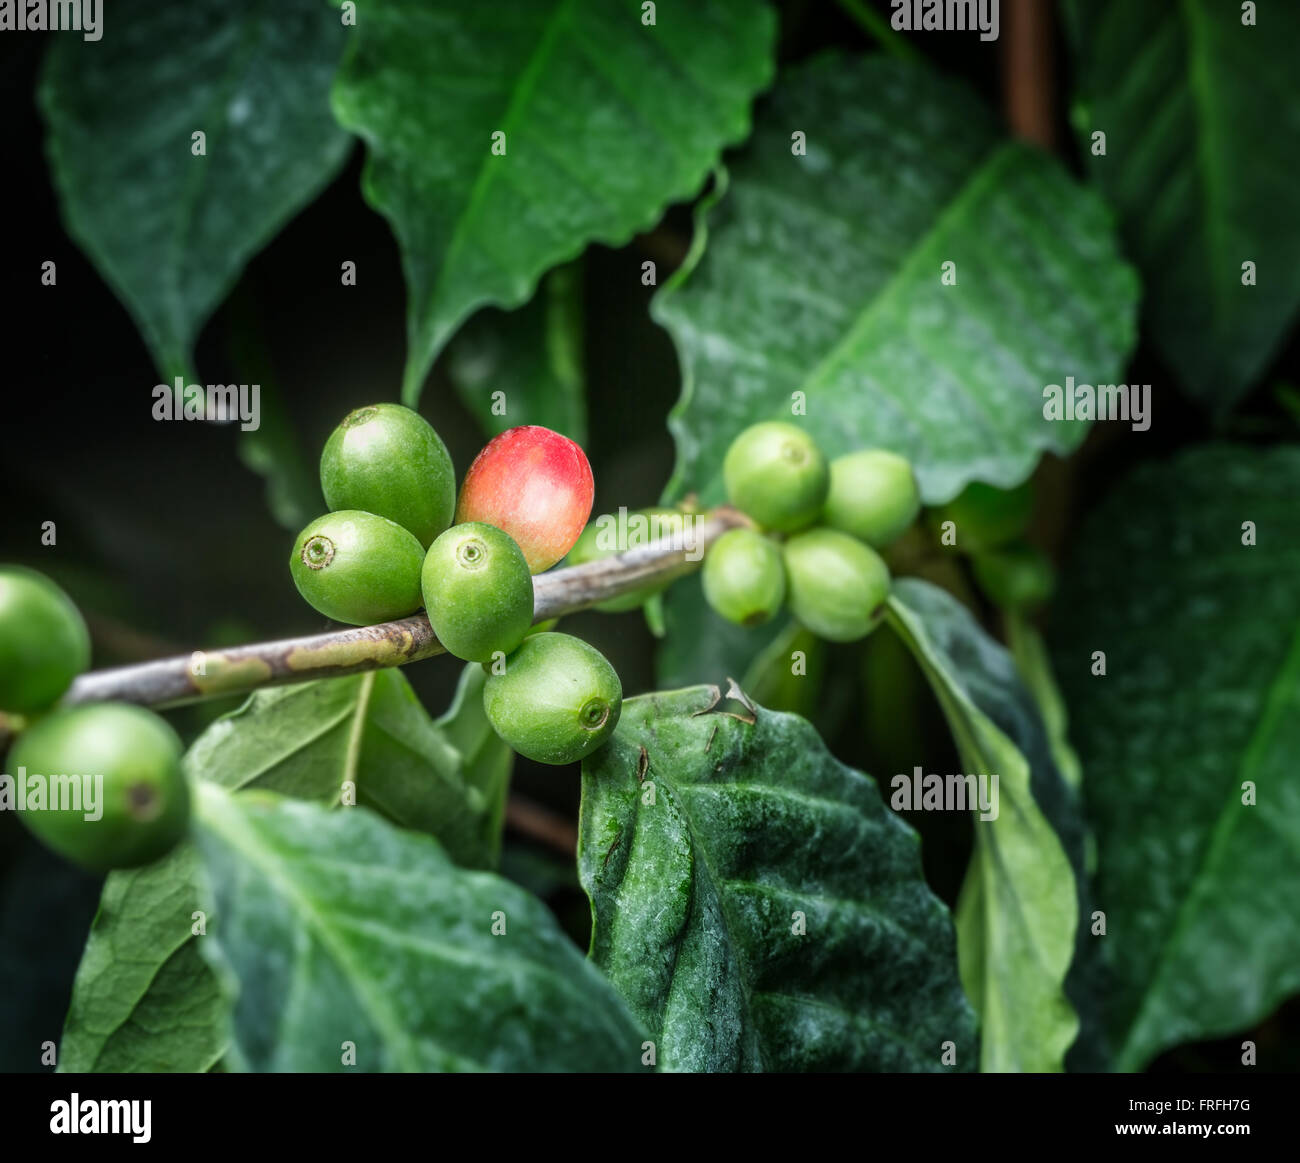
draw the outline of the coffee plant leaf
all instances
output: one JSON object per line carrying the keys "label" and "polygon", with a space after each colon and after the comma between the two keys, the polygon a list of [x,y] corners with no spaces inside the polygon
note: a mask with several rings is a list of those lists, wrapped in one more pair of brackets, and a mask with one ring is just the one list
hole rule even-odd
{"label": "coffee plant leaf", "polygon": [[230,793],[208,782],[201,786],[198,838],[213,895],[214,931],[200,944],[232,1000],[230,1064],[239,1070],[300,1072],[641,1071],[645,1036],[609,984],[581,954],[538,899],[496,874],[464,870],[429,836],[397,828],[363,807],[335,813],[316,804],[263,792]]}
{"label": "coffee plant leaf", "polygon": [[369,153],[363,186],[367,201],[389,219],[401,247],[408,294],[408,351],[402,399],[415,407],[431,364],[465,319],[485,304],[512,310],[529,300],[543,271],[575,258],[591,242],[620,246],[655,223],[667,205],[696,195],[723,148],[748,136],[752,97],[770,82],[774,67],[775,12],[755,0],[697,0],[648,25],[640,0],[508,0],[488,6],[466,0],[432,6],[424,0],[361,0],[352,42],[333,92],[339,122],[365,140]]}
{"label": "coffee plant leaf", "polygon": [[1294,180],[1294,160],[1300,153],[1300,118],[1294,114],[1295,45],[1300,42],[1300,5],[1261,4],[1257,26],[1242,22],[1247,5],[1205,0],[1100,0],[1065,5],[1072,36],[1075,84],[1072,118],[1089,176],[1117,213],[1126,250],[1138,265],[1144,284],[1144,313],[1149,335],[1187,393],[1213,412],[1226,413],[1254,385],[1276,355],[1300,306],[1300,193]]}
{"label": "coffee plant leaf", "polygon": [[105,881],[100,902],[77,972],[58,1056],[59,1072],[151,1073],[204,1072],[217,1063],[227,1048],[227,1004],[215,975],[199,953],[197,929],[206,929],[210,918],[196,847],[187,840],[165,859],[140,869],[111,872]]}
{"label": "coffee plant leaf", "polygon": [[581,263],[556,268],[545,275],[530,302],[510,312],[488,307],[474,315],[457,334],[447,350],[447,371],[461,398],[490,437],[517,425],[539,425],[557,431],[582,445],[586,440],[586,410],[583,341],[584,325]]}
{"label": "coffee plant leaf", "polygon": [[1300,633],[1300,448],[1208,444],[1141,466],[1115,486],[1081,530],[1063,579],[1059,608],[1072,614],[1053,625],[1053,658],[1077,731],[1090,820],[1097,838],[1097,895],[1113,977],[1109,1018],[1119,1067],[1138,1071],[1169,1047],[1249,1030],[1300,988],[1300,924],[1294,904],[1300,887]]}
{"label": "coffee plant leaf", "polygon": [[[77,36],[53,37],[38,95],[48,129],[47,151],[67,230],[129,311],[168,387],[174,377],[192,378],[193,347],[199,332],[254,255],[333,178],[346,159],[352,141],[331,116],[329,91],[347,39],[338,14],[317,0],[249,0],[234,19],[225,0],[188,0],[183,5],[121,0],[111,10],[121,32],[90,43]],[[201,153],[194,133],[204,134]]]}
{"label": "coffee plant leaf", "polygon": [[886,447],[911,458],[926,502],[945,502],[976,478],[1006,488],[1027,478],[1042,451],[1067,453],[1084,438],[1087,422],[1045,419],[1044,388],[1071,373],[1105,382],[1119,375],[1135,339],[1137,281],[1119,255],[1107,207],[1044,153],[1001,137],[997,117],[963,86],[914,63],[832,53],[786,70],[756,116],[754,136],[728,164],[731,185],[710,218],[708,248],[690,276],[659,291],[651,310],[672,335],[682,368],[683,393],[669,418],[678,453],[670,498],[696,491],[706,504],[723,500],[722,460],[734,436],[755,421],[785,419],[807,428],[830,457],[863,447]]}
{"label": "coffee plant leaf", "polygon": [[978,1053],[974,1016],[960,988],[951,915],[924,883],[916,833],[885,806],[873,780],[835,760],[807,721],[722,696],[720,688],[697,687],[628,699],[612,742],[584,761],[578,872],[593,906],[592,960],[613,983],[655,1042],[658,1067],[672,1071],[955,1071],[976,1069]]}
{"label": "coffee plant leaf", "polygon": [[998,777],[995,812],[971,811],[976,842],[957,908],[958,947],[963,983],[980,1016],[985,1072],[1061,1071],[1080,1027],[1076,1006],[1067,992],[1067,981],[1080,940],[1079,920],[1086,897],[1082,822],[1077,798],[1057,770],[1040,713],[1020,681],[1010,654],[981,629],[968,610],[947,592],[922,580],[902,579],[890,599],[890,620],[921,666],[948,721],[965,775]]}

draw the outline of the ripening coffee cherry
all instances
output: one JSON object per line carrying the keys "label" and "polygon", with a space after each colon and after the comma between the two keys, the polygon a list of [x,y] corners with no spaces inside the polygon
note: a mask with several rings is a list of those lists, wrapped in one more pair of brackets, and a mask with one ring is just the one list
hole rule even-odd
{"label": "ripening coffee cherry", "polygon": [[723,466],[724,479],[729,501],[765,528],[789,532],[808,526],[819,517],[828,493],[830,477],[827,462],[811,437],[795,425],[784,422],[764,422],[749,427],[736,437],[725,456]]}
{"label": "ripening coffee cherry", "polygon": [[[679,537],[685,543],[687,516],[672,508],[652,507],[634,511],[627,517],[628,544],[620,544],[617,534],[617,519],[611,515],[588,524],[569,553],[566,564],[575,566],[616,555],[628,549],[663,538]],[[637,609],[667,586],[668,581],[645,586],[596,604],[593,609],[613,613]],[[639,538],[632,544],[633,530]]]}
{"label": "ripening coffee cherry", "polygon": [[59,587],[39,573],[17,567],[0,568],[0,710],[23,714],[41,711],[52,705],[64,694],[78,674],[88,667],[90,659],[90,641],[86,626],[76,607]]}
{"label": "ripening coffee cherry", "polygon": [[870,633],[883,617],[891,582],[888,567],[873,549],[845,533],[827,528],[817,528],[791,538],[784,546],[789,604],[794,615],[803,625],[820,637],[833,642],[854,642]]}
{"label": "ripening coffee cherry", "polygon": [[507,532],[521,548],[532,574],[543,572],[564,557],[575,544],[590,514],[594,495],[594,482],[588,461],[580,445],[556,432],[540,426],[522,426],[507,430],[493,439],[477,456],[463,480],[455,518],[457,522],[483,522]]}
{"label": "ripening coffee cherry", "polygon": [[[75,863],[96,872],[147,865],[169,852],[186,833],[190,815],[190,790],[181,766],[182,744],[171,727],[157,716],[137,706],[109,703],[56,710],[21,735],[11,752],[7,769],[14,772],[24,769],[26,807],[18,813],[24,824],[49,847]],[[45,787],[40,805],[32,803],[36,786]]]}
{"label": "ripening coffee cherry", "polygon": [[506,661],[504,673],[488,675],[484,689],[484,708],[496,733],[516,752],[538,762],[555,765],[574,763],[594,751],[612,735],[621,711],[622,689],[617,673],[600,652],[582,640],[562,633],[546,633],[528,637]]}
{"label": "ripening coffee cherry", "polygon": [[289,563],[294,582],[303,598],[316,610],[332,620],[354,625],[367,625],[410,615],[421,606],[421,571],[425,552],[415,535],[393,521],[367,512],[345,510],[325,515],[308,525],[297,538]]}
{"label": "ripening coffee cherry", "polygon": [[973,573],[980,588],[993,603],[1005,609],[1029,610],[1040,606],[1050,598],[1055,587],[1055,571],[1049,559],[1039,549],[1024,543],[1017,543],[974,556],[972,563]]}
{"label": "ripening coffee cherry", "polygon": [[893,543],[916,519],[921,509],[920,493],[910,463],[906,458],[882,449],[865,449],[837,458],[830,463],[830,487],[824,509],[824,524],[856,537],[879,550]]}
{"label": "ripening coffee cherry", "polygon": [[938,530],[946,520],[954,522],[956,533],[956,547],[963,552],[973,554],[993,549],[1017,539],[1025,532],[1030,520],[1034,504],[1033,484],[1027,481],[1013,489],[1003,490],[981,482],[972,482],[953,500],[931,511],[928,522]]}
{"label": "ripening coffee cherry", "polygon": [[437,538],[425,558],[422,571],[422,586],[427,614],[435,634],[449,653],[466,661],[488,662],[497,650],[509,655],[529,633],[535,609],[532,578],[520,547],[502,530],[480,522],[457,524]]}
{"label": "ripening coffee cherry", "polygon": [[435,430],[416,412],[397,404],[385,403],[356,409],[343,420],[328,439],[321,458],[320,475],[324,495],[330,510],[359,510],[386,517],[412,532],[425,548],[451,524],[455,506],[456,488],[454,469],[448,451]]}
{"label": "ripening coffee cherry", "polygon": [[711,607],[724,618],[744,626],[756,626],[768,621],[781,607],[786,591],[785,571],[781,551],[770,539],[751,529],[732,529],[722,535],[709,550],[702,569],[702,580],[705,597]]}

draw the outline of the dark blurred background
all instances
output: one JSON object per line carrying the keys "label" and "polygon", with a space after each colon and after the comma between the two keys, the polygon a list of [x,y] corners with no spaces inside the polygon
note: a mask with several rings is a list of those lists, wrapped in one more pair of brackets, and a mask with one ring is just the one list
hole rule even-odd
{"label": "dark blurred background", "polygon": [[[5,343],[0,469],[0,561],[37,567],[63,585],[88,617],[97,667],[243,641],[315,632],[328,627],[295,593],[286,565],[291,534],[272,519],[263,481],[241,462],[234,427],[153,421],[151,389],[160,379],[129,315],[62,228],[43,150],[44,130],[32,97],[46,37],[28,34],[0,38],[5,262],[0,267]],[[397,246],[387,223],[361,199],[359,145],[338,178],[250,264],[235,292],[205,328],[195,354],[200,383],[270,382],[288,417],[301,456],[313,467],[329,431],[352,407],[398,398],[405,344],[405,296]],[[678,206],[655,231],[617,252],[593,246],[584,257],[589,454],[597,483],[596,512],[655,503],[671,472],[674,450],[664,421],[680,390],[676,360],[667,335],[651,322],[639,264],[653,257],[661,282],[690,239],[690,208]],[[7,813],[0,813],[0,1071],[40,1069],[31,1047],[59,1038],[73,975],[98,898],[100,882],[48,856]],[[991,44],[958,32],[907,37],[939,69],[965,78],[985,101],[1006,111],[1009,129],[1054,149],[1077,175],[1082,172],[1066,119],[1066,57],[1051,5],[1043,0],[1002,0],[1002,36]],[[1076,519],[1138,455],[1149,457],[1213,434],[1199,411],[1187,406],[1135,440],[1118,425],[1097,425],[1085,449],[1066,465],[1049,458],[1040,469],[1036,539],[1055,553],[1065,551]],[[943,721],[918,675],[897,673],[906,656],[864,664],[853,647],[831,652],[832,697],[818,721],[837,757],[872,773],[895,771],[890,739],[864,739],[862,710],[882,669],[910,693],[929,771],[959,770]],[[543,894],[584,948],[590,915],[569,859],[515,832],[508,834],[504,870]],[[566,619],[564,628],[591,640],[613,660],[629,694],[654,688],[654,644],[641,614],[585,614]],[[830,0],[782,2],[781,62],[796,61],[832,45],[867,52],[875,47],[861,26]],[[933,812],[909,817],[922,834],[927,875],[936,891],[952,904],[970,853],[967,822]],[[420,408],[442,435],[462,473],[485,438],[438,366]],[[573,821],[579,796],[576,771],[516,762],[515,791]],[[1271,375],[1225,434],[1249,440],[1296,424],[1270,393]],[[407,677],[435,716],[449,702],[460,667],[443,657],[408,667]],[[1155,1070],[1238,1069],[1239,1040],[1179,1048],[1156,1062]],[[1300,1044],[1300,1012],[1294,1004],[1254,1034],[1261,1042]],[[168,713],[187,741],[232,701]],[[1171,380],[1145,346],[1132,360],[1130,383]],[[357,262],[358,286],[340,286],[339,262]],[[57,262],[58,287],[40,286],[41,263]],[[40,545],[45,521],[57,523],[57,545]],[[246,360],[249,346],[260,351],[256,374]],[[1294,367],[1294,344],[1277,366]],[[887,1],[870,5],[887,20]]]}

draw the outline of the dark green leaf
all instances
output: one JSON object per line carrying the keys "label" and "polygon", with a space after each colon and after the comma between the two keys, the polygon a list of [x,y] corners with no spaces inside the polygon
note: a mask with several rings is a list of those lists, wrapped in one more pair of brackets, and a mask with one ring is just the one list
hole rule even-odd
{"label": "dark green leaf", "polygon": [[890,619],[926,673],[952,730],[966,775],[998,775],[997,817],[986,820],[973,813],[976,845],[957,909],[957,928],[962,980],[981,1017],[982,1069],[987,1072],[1061,1070],[1080,1025],[1065,988],[1078,940],[1083,833],[1078,808],[1055,766],[1040,717],[1020,682],[1009,654],[981,630],[967,609],[945,592],[921,580],[899,580],[890,601]]}
{"label": "dark green leaf", "polygon": [[[1055,667],[1072,711],[1098,849],[1097,893],[1107,918],[1106,946],[1116,975],[1110,1018],[1121,1068],[1137,1070],[1167,1047],[1247,1029],[1300,987],[1300,824],[1300,538],[1300,448],[1211,445],[1193,449],[1170,461],[1146,464],[1120,484],[1085,526],[1064,579],[1059,608],[1072,612],[1054,634]],[[1259,544],[1244,545],[1243,523],[1250,521]],[[1105,675],[1093,675],[1098,651],[1105,655]],[[1249,781],[1255,803],[1243,803]]]}
{"label": "dark green leaf", "polygon": [[146,868],[109,874],[78,971],[58,1057],[60,1072],[204,1072],[221,1058],[227,1043],[226,1003],[216,979],[198,951],[194,912],[209,910],[200,882],[200,868],[196,849],[187,841],[167,858]]}
{"label": "dark green leaf", "polygon": [[[1140,266],[1146,290],[1146,312],[1153,339],[1191,395],[1220,412],[1232,407],[1259,376],[1281,343],[1300,303],[1300,191],[1293,176],[1300,152],[1300,104],[1295,85],[1296,46],[1300,43],[1300,6],[1293,3],[1260,3],[1257,27],[1242,24],[1243,5],[1226,0],[1075,0],[1066,9],[1073,18],[1076,84],[1073,118],[1092,178],[1117,211],[1127,249]],[[1243,262],[1256,263],[1256,286],[1243,286]],[[1093,133],[1105,132],[1105,155],[1093,152]]]}
{"label": "dark green leaf", "polygon": [[[355,781],[358,802],[379,808],[404,826],[439,835],[467,864],[495,864],[513,755],[490,729],[482,710],[482,667],[466,666],[452,707],[432,724],[399,671],[385,671],[258,692],[239,710],[211,724],[186,755],[190,776],[233,788],[260,787],[337,806],[344,779]],[[66,1070],[203,1071],[220,1057],[226,1044],[225,1007],[215,979],[190,934],[194,909],[208,910],[193,850],[187,846],[165,861],[138,871],[111,873],[78,974],[59,1058]]]}
{"label": "dark green leaf", "polygon": [[[836,762],[810,725],[799,717],[716,702],[717,689],[700,687],[627,700],[614,739],[584,763],[579,872],[594,909],[592,956],[652,1034],[660,1067],[669,1070],[828,1070],[931,1071],[974,1068],[978,1055],[973,1017],[958,983],[951,920],[923,882],[916,834],[884,806],[873,780]],[[956,1067],[942,1064],[946,1043],[952,1043]]]}
{"label": "dark green leaf", "polygon": [[487,433],[493,436],[513,426],[532,424],[548,427],[584,445],[586,438],[586,415],[583,340],[582,266],[575,264],[550,271],[529,304],[509,313],[488,307],[473,317],[458,334],[447,351],[447,369],[461,396]]}
{"label": "dark green leaf", "polygon": [[[247,261],[330,180],[344,162],[351,140],[330,118],[329,88],[345,43],[340,16],[319,0],[254,0],[235,7],[222,0],[188,0],[183,5],[123,0],[112,7],[113,28],[98,43],[67,35],[53,38],[39,97],[49,129],[48,155],[68,229],[133,316],[163,377],[192,377],[192,348],[199,330],[236,280]],[[206,157],[191,153],[191,134],[206,134]]]}
{"label": "dark green leaf", "polygon": [[[611,988],[570,942],[540,901],[498,876],[458,869],[431,837],[396,829],[362,807],[333,813],[317,805],[252,791],[234,796],[205,783],[200,800],[200,843],[215,895],[216,934],[202,941],[205,954],[234,991],[232,1065],[259,1071],[604,1071],[640,1069],[644,1035]],[[351,1046],[356,1065],[343,1062]]]}
{"label": "dark green leaf", "polygon": [[[1074,368],[1105,379],[1118,371],[1133,341],[1137,280],[1118,257],[1105,207],[1044,154],[1000,138],[996,119],[964,88],[921,67],[881,57],[857,58],[831,55],[787,71],[759,116],[753,140],[731,166],[731,187],[710,220],[709,250],[681,288],[666,287],[654,300],[655,315],[672,333],[683,368],[684,392],[669,421],[679,448],[671,498],[695,489],[708,504],[722,499],[721,464],[727,445],[742,428],[759,420],[787,418],[802,399],[807,414],[798,416],[831,456],[862,446],[885,446],[912,458],[927,502],[948,500],[973,478],[1008,487],[1025,479],[1042,450],[1069,451],[1083,438],[1086,424],[1045,420],[1042,390]],[[807,134],[807,156],[793,156],[792,133]],[[942,284],[944,262],[956,263],[957,285]]]}
{"label": "dark green leaf", "polygon": [[[644,25],[640,0],[504,0],[487,6],[468,0],[430,6],[425,0],[361,0],[353,43],[333,94],[336,114],[370,146],[364,188],[368,201],[389,218],[401,244],[408,291],[408,354],[403,399],[414,407],[431,363],[464,319],[486,303],[509,309],[525,303],[545,269],[576,257],[590,241],[619,245],[654,223],[667,204],[695,195],[722,148],[748,134],[750,101],[771,80],[775,17],[770,7],[750,0],[704,0],[659,7],[656,25]],[[493,134],[504,134],[505,154],[493,155]]]}

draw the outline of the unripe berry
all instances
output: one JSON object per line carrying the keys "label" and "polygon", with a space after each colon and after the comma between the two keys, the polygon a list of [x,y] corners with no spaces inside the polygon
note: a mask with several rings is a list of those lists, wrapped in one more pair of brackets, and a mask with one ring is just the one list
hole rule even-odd
{"label": "unripe berry", "polygon": [[823,514],[824,524],[856,537],[879,550],[894,542],[916,519],[922,506],[919,491],[909,460],[888,451],[868,448],[838,458],[830,463],[830,486]]}
{"label": "unripe berry", "polygon": [[457,524],[437,538],[430,548],[423,565],[422,584],[426,610],[435,634],[448,652],[466,661],[489,662],[496,651],[510,654],[529,632],[534,612],[533,580],[520,548],[503,530],[480,522]]}
{"label": "unripe berry", "polygon": [[817,528],[791,538],[784,546],[789,604],[796,618],[819,637],[835,642],[854,642],[870,633],[883,617],[891,583],[888,567],[873,549],[846,534],[833,529]]}
{"label": "unripe berry", "polygon": [[767,529],[790,532],[810,524],[820,516],[829,488],[829,471],[825,458],[810,436],[793,424],[773,421],[753,425],[739,434],[728,449],[723,462],[724,481],[730,502]]}
{"label": "unripe berry", "polygon": [[614,731],[621,711],[622,689],[617,673],[601,653],[584,641],[559,632],[529,636],[507,660],[503,674],[489,674],[484,689],[484,706],[488,718],[498,735],[517,753],[541,763],[560,765],[578,761],[602,745]]}
{"label": "unripe berry", "polygon": [[291,574],[301,595],[315,610],[334,620],[353,625],[368,625],[413,614],[421,605],[420,580],[425,551],[413,534],[393,521],[367,512],[345,510],[325,515],[308,525],[297,538],[290,560]]}
{"label": "unripe berry", "polygon": [[594,495],[594,482],[588,461],[580,445],[556,432],[540,426],[522,426],[507,430],[493,439],[477,456],[463,480],[456,512],[456,522],[483,522],[507,532],[520,547],[532,573],[545,571],[566,555],[577,541],[590,514]]}
{"label": "unripe berry", "polygon": [[38,573],[17,567],[0,568],[0,710],[24,714],[42,711],[57,701],[90,662],[90,640],[84,621],[73,603],[54,583]]}
{"label": "unripe berry", "polygon": [[743,626],[755,626],[768,621],[781,607],[786,591],[785,572],[780,549],[768,538],[751,529],[732,529],[722,535],[709,550],[702,569],[703,590],[709,605],[724,618]]}
{"label": "unripe berry", "polygon": [[1019,538],[1025,531],[1031,518],[1034,502],[1033,486],[1029,480],[1010,490],[1003,490],[977,481],[969,484],[956,498],[932,511],[929,516],[930,525],[938,530],[944,521],[952,521],[956,528],[956,547],[963,552],[973,554],[996,548]]}
{"label": "unripe berry", "polygon": [[[122,704],[98,704],[55,711],[22,734],[12,749],[8,767],[15,772],[25,769],[27,809],[18,814],[24,823],[42,842],[71,861],[97,872],[145,865],[165,855],[185,835],[190,816],[190,791],[181,766],[182,744],[171,727],[157,716],[141,708]],[[36,775],[44,777],[45,802],[39,810],[31,804]],[[73,783],[77,783],[81,798],[68,800]],[[54,803],[55,788],[61,788],[60,802]]]}
{"label": "unripe berry", "polygon": [[[568,555],[567,564],[575,566],[610,557],[634,547],[631,543],[621,546],[611,532],[617,520],[611,515],[588,524]],[[687,515],[669,508],[651,507],[628,514],[629,540],[634,518],[644,518],[644,528],[638,521],[635,527],[639,530],[644,529],[646,536],[644,540],[638,540],[635,545],[648,544],[661,538],[676,536],[685,540]],[[651,584],[596,604],[595,610],[613,613],[637,609],[667,586],[668,582]]]}
{"label": "unripe berry", "polygon": [[1038,549],[1027,544],[1021,543],[976,555],[972,562],[974,576],[981,589],[993,603],[1005,609],[1030,609],[1040,606],[1050,598],[1055,587],[1055,572],[1049,559]]}
{"label": "unripe berry", "polygon": [[456,487],[454,469],[448,451],[435,430],[417,413],[398,404],[386,403],[357,409],[348,415],[332,433],[322,453],[320,474],[323,493],[330,510],[360,510],[390,519],[410,531],[426,547],[450,525],[455,507]]}

